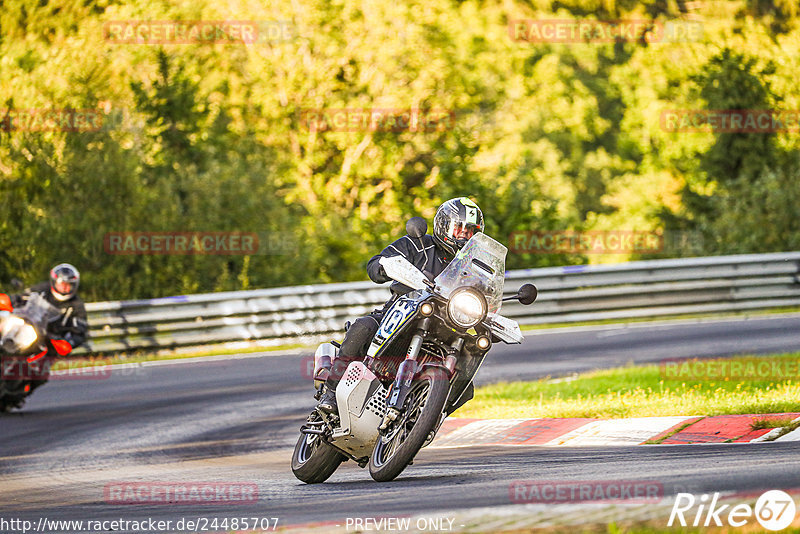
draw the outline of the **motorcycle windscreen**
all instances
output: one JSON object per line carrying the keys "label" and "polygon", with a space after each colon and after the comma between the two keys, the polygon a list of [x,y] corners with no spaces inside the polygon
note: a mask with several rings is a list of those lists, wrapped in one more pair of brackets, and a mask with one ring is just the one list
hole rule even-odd
{"label": "motorcycle windscreen", "polygon": [[60,310],[51,304],[39,293],[32,293],[23,308],[17,310],[17,314],[23,316],[35,324],[45,324],[57,317],[61,315]]}
{"label": "motorcycle windscreen", "polygon": [[507,248],[487,235],[481,232],[475,234],[457,254],[450,264],[436,277],[435,282],[441,290],[441,294],[447,299],[456,288],[467,286],[477,289],[485,295],[489,313],[498,313],[502,303]]}

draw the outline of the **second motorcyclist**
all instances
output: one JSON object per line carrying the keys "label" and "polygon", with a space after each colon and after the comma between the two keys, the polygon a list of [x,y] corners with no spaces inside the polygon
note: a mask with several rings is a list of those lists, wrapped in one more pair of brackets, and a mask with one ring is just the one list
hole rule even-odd
{"label": "second motorcyclist", "polygon": [[19,408],[24,402],[24,398],[30,395],[34,390],[48,381],[50,364],[54,358],[66,356],[86,341],[88,333],[87,315],[84,304],[78,294],[80,275],[75,267],[67,263],[63,263],[51,268],[49,275],[49,280],[35,285],[10,298],[11,304],[14,308],[23,307],[32,294],[37,293],[61,312],[47,326],[48,339],[46,343],[47,349],[40,354],[28,359],[29,389],[21,393],[16,403]]}

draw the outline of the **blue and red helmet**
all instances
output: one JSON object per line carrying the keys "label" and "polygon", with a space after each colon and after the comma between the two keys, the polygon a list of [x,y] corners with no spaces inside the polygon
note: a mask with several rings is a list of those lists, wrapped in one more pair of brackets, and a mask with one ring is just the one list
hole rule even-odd
{"label": "blue and red helmet", "polygon": [[446,201],[439,207],[434,218],[433,238],[439,246],[454,256],[476,232],[482,232],[484,228],[484,220],[481,210],[473,201],[466,197],[461,197]]}

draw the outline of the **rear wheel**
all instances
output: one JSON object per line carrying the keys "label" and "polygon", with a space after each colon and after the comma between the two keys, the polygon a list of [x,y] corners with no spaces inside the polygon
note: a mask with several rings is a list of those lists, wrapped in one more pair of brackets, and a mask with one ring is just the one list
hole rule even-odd
{"label": "rear wheel", "polygon": [[[303,482],[311,484],[325,482],[347,458],[328,444],[318,435],[301,433],[293,453],[291,465],[294,475]],[[323,429],[321,416],[315,411],[309,416],[306,427]]]}
{"label": "rear wheel", "polygon": [[413,459],[431,432],[435,430],[443,410],[449,389],[449,382],[444,371],[438,368],[428,368],[413,383],[405,402],[403,411],[396,421],[392,423],[388,429],[381,434],[370,458],[369,468],[372,478],[377,481],[390,481],[397,477]]}

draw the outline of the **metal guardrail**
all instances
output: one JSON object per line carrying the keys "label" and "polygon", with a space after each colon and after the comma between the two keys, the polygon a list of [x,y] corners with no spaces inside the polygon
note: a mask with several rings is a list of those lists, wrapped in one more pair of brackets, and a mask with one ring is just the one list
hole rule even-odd
{"label": "metal guardrail", "polygon": [[[610,265],[584,265],[507,271],[505,292],[512,295],[523,283],[534,282],[541,292],[533,306],[523,306],[513,301],[503,306],[503,314],[525,324],[565,323],[592,320],[661,317],[680,314],[729,312],[800,305],[800,252],[642,261]],[[238,341],[287,340],[342,332],[344,321],[363,315],[384,303],[390,296],[388,285],[378,286],[370,282],[353,282],[181,296],[135,301],[87,303],[91,333],[90,341],[79,352],[103,352],[199,345]]]}

